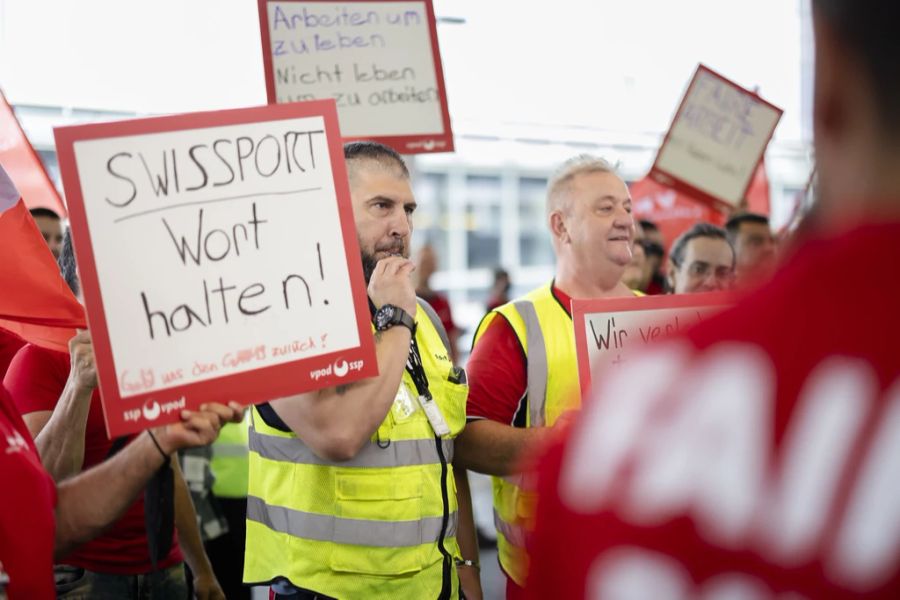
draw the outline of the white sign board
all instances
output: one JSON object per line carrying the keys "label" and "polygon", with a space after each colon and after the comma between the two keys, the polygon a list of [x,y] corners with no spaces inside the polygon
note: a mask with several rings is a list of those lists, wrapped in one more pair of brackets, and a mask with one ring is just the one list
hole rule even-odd
{"label": "white sign board", "polygon": [[316,387],[345,376],[352,380],[375,372],[368,313],[333,102],[278,106],[65,128],[56,131],[90,326],[95,344],[108,427],[117,431],[149,425],[166,407],[181,408],[208,399],[257,401]]}
{"label": "white sign board", "polygon": [[726,209],[737,207],[743,200],[757,166],[781,116],[782,110],[765,101],[756,94],[737,85],[701,65],[690,84],[651,170],[651,176],[662,183],[681,190]]}
{"label": "white sign board", "polygon": [[452,139],[431,1],[377,1],[259,0],[268,101],[280,103],[334,98],[337,104],[341,132],[345,139],[375,139],[391,145],[403,153],[452,150]]}
{"label": "white sign board", "polygon": [[580,385],[583,399],[590,392],[592,378],[617,368],[628,361],[631,355],[646,345],[681,333],[692,326],[730,305],[729,295],[718,293],[601,299],[573,300],[572,307]]}

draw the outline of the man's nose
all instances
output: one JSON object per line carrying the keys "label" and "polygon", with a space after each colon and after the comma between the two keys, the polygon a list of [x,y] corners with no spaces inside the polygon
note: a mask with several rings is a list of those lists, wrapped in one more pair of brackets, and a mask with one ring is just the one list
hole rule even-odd
{"label": "man's nose", "polygon": [[401,208],[392,217],[390,227],[390,235],[393,237],[407,238],[411,233],[412,229],[411,220],[411,216],[406,213],[406,211]]}
{"label": "man's nose", "polygon": [[616,227],[628,230],[634,230],[634,222],[632,214],[623,208],[619,208],[616,212],[613,224]]}

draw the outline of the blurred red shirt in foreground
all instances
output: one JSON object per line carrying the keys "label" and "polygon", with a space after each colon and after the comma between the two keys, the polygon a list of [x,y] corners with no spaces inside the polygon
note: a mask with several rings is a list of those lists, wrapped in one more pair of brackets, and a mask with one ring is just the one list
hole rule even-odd
{"label": "blurred red shirt in foreground", "polygon": [[541,458],[539,470],[539,503],[528,591],[532,598],[705,598],[900,598],[900,315],[900,278],[882,276],[893,271],[900,223],[864,226],[836,237],[807,242],[770,283],[727,312],[698,326],[682,339],[661,344],[604,382],[574,427]]}

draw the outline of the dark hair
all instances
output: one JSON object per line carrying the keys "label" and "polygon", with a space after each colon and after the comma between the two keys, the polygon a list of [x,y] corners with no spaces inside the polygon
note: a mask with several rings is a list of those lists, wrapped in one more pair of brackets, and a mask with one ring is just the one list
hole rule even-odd
{"label": "dark hair", "polygon": [[698,222],[678,237],[672,246],[669,257],[673,264],[677,267],[681,266],[686,250],[687,245],[692,239],[704,237],[708,238],[721,239],[727,243],[732,248],[733,262],[734,260],[734,253],[733,248],[726,235],[725,230],[708,222]]}
{"label": "dark hair", "polygon": [[661,259],[664,255],[665,251],[662,245],[657,242],[646,239],[638,241],[644,250],[645,254],[649,257],[652,256],[656,256]]}
{"label": "dark hair", "polygon": [[393,148],[377,142],[371,141],[357,141],[344,144],[344,156],[346,161],[365,159],[375,161],[385,166],[394,166],[400,169],[404,177],[409,178],[410,174],[403,158]]}
{"label": "dark hair", "polygon": [[39,207],[28,210],[33,217],[48,217],[56,220],[60,220],[60,216],[54,211],[50,209],[46,208]]}
{"label": "dark hair", "polygon": [[659,229],[655,222],[647,219],[640,219],[638,222],[642,229],[652,231],[659,231]]}
{"label": "dark hair", "polygon": [[76,262],[70,227],[67,227],[64,233],[62,245],[57,261],[63,278],[75,296],[79,295],[80,286],[77,274],[76,266]]}
{"label": "dark hair", "polygon": [[824,18],[849,49],[857,54],[867,75],[875,97],[879,120],[890,136],[900,136],[900,50],[900,35],[897,30],[900,19],[900,3],[895,0],[875,0],[864,2],[857,0],[813,0],[813,6],[818,16]]}
{"label": "dark hair", "polygon": [[753,223],[769,226],[769,220],[766,216],[755,213],[744,212],[736,214],[729,218],[725,225],[725,229],[727,233],[729,242],[734,246],[742,224],[747,223]]}

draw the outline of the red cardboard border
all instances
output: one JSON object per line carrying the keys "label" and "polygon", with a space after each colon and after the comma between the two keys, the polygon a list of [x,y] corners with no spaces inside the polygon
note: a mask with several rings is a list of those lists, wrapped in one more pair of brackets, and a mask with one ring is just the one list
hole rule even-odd
{"label": "red cardboard border", "polygon": [[733,294],[725,292],[705,293],[593,299],[573,299],[571,303],[572,317],[575,334],[576,353],[582,402],[587,400],[591,390],[591,370],[588,355],[588,342],[584,322],[586,315],[607,312],[648,311],[666,309],[717,306],[727,307],[733,304],[734,300]]}
{"label": "red cardboard border", "polygon": [[[55,128],[54,133],[66,196],[88,320],[92,335],[107,433],[112,437],[181,420],[179,410],[150,421],[141,414],[138,420],[126,421],[123,414],[155,401],[161,405],[185,397],[185,409],[195,409],[205,402],[223,402],[233,400],[243,404],[255,403],[377,375],[378,371],[367,298],[352,210],[349,186],[340,138],[335,102],[330,100],[186,114]],[[338,205],[338,208],[360,343],[356,348],[242,372],[123,398],[119,392],[118,380],[95,263],[95,259],[73,144],[79,141],[299,118],[323,116]],[[332,374],[313,381],[309,372],[343,361],[360,361],[364,362],[361,369],[341,377]]]}
{"label": "red cardboard border", "polygon": [[[343,137],[344,142],[371,140],[390,146],[402,154],[412,154],[438,152],[453,152],[455,148],[448,106],[446,90],[436,28],[436,21],[432,0],[402,0],[412,2],[422,2],[425,6],[431,43],[435,73],[442,115],[443,131],[432,134],[410,135]],[[274,70],[271,52],[271,36],[269,31],[267,5],[272,1],[306,3],[340,2],[345,3],[381,3],[396,2],[401,0],[257,0],[260,25],[265,82],[268,104],[277,104],[274,77]]]}
{"label": "red cardboard border", "polygon": [[676,111],[648,174],[652,178],[662,184],[706,202],[716,209],[723,212],[728,213],[736,209],[738,205],[733,205],[728,201],[708,193],[662,169],[658,165],[659,158],[670,139],[672,128],[681,116],[687,98],[691,93],[701,72],[704,72],[745,94],[751,95],[759,102],[778,112],[779,116],[769,133],[756,165],[749,175],[741,198],[745,198],[752,183],[754,175],[764,157],[766,149],[771,140],[783,114],[783,110],[764,99],[756,93],[741,86],[700,63],[694,73]]}

